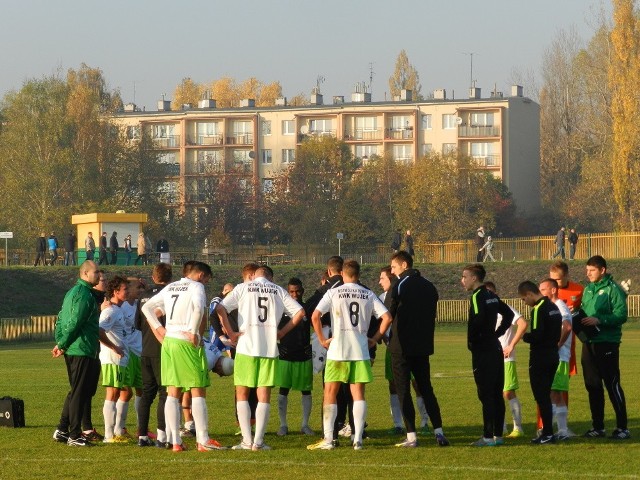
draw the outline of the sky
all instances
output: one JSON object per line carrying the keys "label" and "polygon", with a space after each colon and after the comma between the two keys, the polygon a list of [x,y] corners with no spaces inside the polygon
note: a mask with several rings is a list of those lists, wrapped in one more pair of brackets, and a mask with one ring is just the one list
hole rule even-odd
{"label": "sky", "polygon": [[[374,76],[370,87],[373,101],[390,100],[388,82],[400,51],[404,49],[420,77],[423,96],[439,88],[446,88],[448,98],[466,98],[471,77],[471,61],[473,57],[473,79],[486,98],[493,89],[507,93],[514,80],[539,75],[544,53],[560,30],[575,29],[583,41],[591,38],[601,10],[610,18],[612,8],[608,0],[410,0],[401,1],[325,0],[312,2],[305,0],[108,0],[3,0],[0,16],[0,99],[12,90],[19,90],[26,80],[64,74],[68,68],[78,69],[82,63],[101,69],[110,89],[119,89],[125,103],[132,102],[153,111],[164,93],[171,100],[176,86],[187,76],[202,84],[227,75],[241,81],[252,76],[266,83],[280,81],[285,97],[309,93],[321,77],[320,88],[327,104],[335,94],[349,99],[356,83],[369,82],[371,68]],[[532,96],[531,81],[523,85],[525,95]]]}

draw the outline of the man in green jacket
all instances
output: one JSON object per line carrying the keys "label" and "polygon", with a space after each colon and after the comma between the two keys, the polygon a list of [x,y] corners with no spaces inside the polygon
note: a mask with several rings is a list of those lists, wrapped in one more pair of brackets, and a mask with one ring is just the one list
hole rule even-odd
{"label": "man in green jacket", "polygon": [[80,277],[75,285],[66,294],[55,326],[55,345],[52,352],[54,358],[64,355],[70,386],[70,390],[66,396],[59,424],[52,437],[57,441],[65,442],[70,446],[87,446],[91,444],[81,435],[81,421],[86,401],[90,400],[95,381],[90,373],[92,360],[96,358],[99,350],[99,309],[96,301],[91,292],[92,287],[98,283],[99,277],[97,264],[92,261],[85,261],[80,267]]}
{"label": "man in green jacket", "polygon": [[582,309],[586,316],[581,322],[583,326],[590,326],[596,333],[590,336],[583,345],[581,360],[585,385],[588,393],[592,419],[592,428],[583,435],[589,438],[605,437],[604,418],[604,393],[603,382],[615,412],[617,424],[610,438],[621,440],[628,439],[632,436],[627,428],[627,413],[624,393],[620,384],[619,349],[622,333],[621,328],[627,319],[626,294],[607,272],[606,260],[599,254],[587,260],[586,273],[590,283],[585,289],[582,300]]}

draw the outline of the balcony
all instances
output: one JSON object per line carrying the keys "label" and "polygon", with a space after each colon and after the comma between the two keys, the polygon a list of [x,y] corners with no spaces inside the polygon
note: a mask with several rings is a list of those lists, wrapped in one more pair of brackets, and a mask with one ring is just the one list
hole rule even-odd
{"label": "balcony", "polygon": [[495,154],[490,154],[488,155],[472,155],[472,157],[478,166],[482,167],[491,168],[501,168],[501,155]]}
{"label": "balcony", "polygon": [[302,142],[311,138],[326,137],[336,137],[336,130],[311,130],[306,134],[298,134],[298,143],[302,143]]}
{"label": "balcony", "polygon": [[233,133],[232,136],[226,136],[226,145],[253,145],[253,133]]}
{"label": "balcony", "polygon": [[226,172],[229,173],[234,174],[251,175],[253,172],[253,167],[252,163],[240,161],[234,161],[227,166]]}
{"label": "balcony", "polygon": [[153,138],[154,146],[157,148],[176,148],[180,146],[180,135],[170,135],[163,137],[159,137]]}
{"label": "balcony", "polygon": [[224,173],[224,166],[223,162],[219,161],[199,161],[187,164],[186,175],[216,175]]}
{"label": "balcony", "polygon": [[187,140],[188,145],[209,146],[219,146],[223,145],[224,136],[220,134],[206,135],[188,135]]}
{"label": "balcony", "polygon": [[496,137],[500,137],[500,127],[496,126],[473,126],[475,125],[467,126],[458,126],[458,138],[469,138],[473,137],[477,138]]}
{"label": "balcony", "polygon": [[365,129],[357,128],[355,129],[345,130],[344,135],[344,141],[359,141],[382,140],[382,129]]}
{"label": "balcony", "polygon": [[385,128],[385,139],[400,140],[409,140],[414,138],[414,134],[413,127],[408,127],[404,128]]}

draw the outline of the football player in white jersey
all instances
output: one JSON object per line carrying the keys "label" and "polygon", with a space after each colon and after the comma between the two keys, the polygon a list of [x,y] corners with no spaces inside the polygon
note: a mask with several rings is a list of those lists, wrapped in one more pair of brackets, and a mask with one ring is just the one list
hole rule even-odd
{"label": "football player in white jersey", "polygon": [[[507,438],[518,438],[524,436],[522,421],[521,404],[515,392],[519,389],[519,384],[516,367],[516,362],[515,347],[522,338],[527,329],[528,325],[527,321],[512,307],[508,307],[513,311],[514,315],[512,325],[499,339],[503,350],[504,360],[504,379],[503,396],[506,401],[508,401],[514,424],[513,430],[507,435]],[[495,285],[491,280],[483,283],[491,291],[497,294],[497,290]],[[496,326],[496,330],[502,322],[502,315],[498,314]]]}
{"label": "football player in white jersey", "polygon": [[[321,344],[328,349],[325,376],[323,411],[323,422],[324,438],[318,442],[307,447],[310,451],[315,449],[328,450],[333,448],[333,428],[337,412],[337,392],[343,383],[349,384],[353,399],[354,434],[352,447],[356,450],[362,449],[362,438],[366,416],[365,384],[372,382],[372,376],[369,347],[376,344],[386,332],[392,321],[391,316],[384,305],[373,292],[358,284],[360,272],[360,266],[356,260],[348,260],[343,265],[342,273],[344,284],[327,291],[312,314],[312,321],[315,332]],[[332,338],[326,339],[322,331],[321,316],[330,311]],[[370,340],[367,334],[372,315],[382,320],[378,331]]]}
{"label": "football player in white jersey", "polygon": [[570,436],[568,428],[568,407],[563,394],[564,392],[568,393],[569,387],[569,362],[571,354],[572,334],[572,322],[573,318],[569,309],[563,300],[558,297],[558,282],[552,278],[547,278],[540,283],[540,292],[554,302],[560,311],[562,318],[562,327],[561,336],[559,342],[559,362],[551,389],[551,398],[553,415],[557,421],[558,429],[556,436],[557,440],[567,440]]}
{"label": "football player in white jersey", "polygon": [[[196,426],[198,451],[216,450],[223,447],[215,440],[208,437],[208,415],[206,403],[206,387],[210,385],[206,358],[201,343],[201,337],[207,310],[207,301],[204,285],[210,280],[212,272],[208,264],[196,262],[185,278],[170,284],[145,303],[142,310],[149,323],[158,333],[163,340],[161,355],[161,370],[162,384],[168,387],[168,395],[165,406],[165,418],[171,438],[167,438],[174,452],[186,450],[179,435],[180,425],[180,397],[182,390],[190,390],[192,397],[192,411]],[[156,315],[156,308],[166,315],[166,327],[162,326]],[[229,335],[233,342],[237,335],[230,330]]]}
{"label": "football player in white jersey", "polygon": [[[277,340],[285,335],[304,318],[304,309],[281,287],[271,282],[273,273],[269,266],[262,266],[257,269],[253,280],[237,285],[215,309],[224,325],[228,322],[227,313],[238,309],[238,325],[241,336],[238,341],[234,366],[234,383],[236,387],[237,413],[242,435],[242,442],[233,448],[237,449],[267,450],[271,448],[264,444],[264,435],[270,412],[270,399],[271,389],[275,384],[275,376],[279,354]],[[257,388],[258,402],[256,409],[255,436],[251,438],[251,414],[248,401],[250,388]],[[292,319],[278,331],[278,325],[284,312]]]}
{"label": "football player in white jersey", "polygon": [[117,428],[116,417],[116,403],[119,399],[122,392],[126,391],[125,379],[126,375],[126,369],[129,359],[129,349],[126,342],[126,329],[123,312],[120,307],[127,297],[128,293],[128,283],[125,277],[116,276],[108,282],[106,296],[110,303],[108,307],[101,311],[99,321],[99,326],[105,333],[107,338],[111,344],[103,343],[99,356],[101,364],[102,385],[106,387],[106,394],[103,409],[103,415],[105,423],[104,443],[127,442],[126,438],[122,436],[122,430]]}

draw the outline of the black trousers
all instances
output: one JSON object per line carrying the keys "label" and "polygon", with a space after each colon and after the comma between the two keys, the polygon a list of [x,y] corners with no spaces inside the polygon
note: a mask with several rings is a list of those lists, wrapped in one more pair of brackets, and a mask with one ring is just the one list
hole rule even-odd
{"label": "black trousers", "polygon": [[109,265],[109,260],[108,262],[107,254],[106,250],[100,250],[99,258],[98,263],[100,265],[104,264]]}
{"label": "black trousers", "polygon": [[543,426],[542,435],[553,435],[553,420],[552,405],[550,397],[551,388],[557,369],[559,361],[558,353],[557,349],[546,349],[544,350],[534,350],[530,352],[529,369],[530,383],[534,398],[538,406]]}
{"label": "black trousers", "polygon": [[58,427],[58,430],[65,432],[68,431],[70,438],[74,439],[80,437],[81,433],[81,422],[86,403],[90,401],[92,393],[95,389],[95,380],[93,374],[93,367],[95,358],[83,356],[73,356],[64,354],[68,376],[70,389],[65,399]]}
{"label": "black trousers", "polygon": [[504,359],[501,348],[498,347],[493,349],[472,351],[472,366],[474,378],[477,389],[477,394],[482,406],[483,426],[483,437],[488,438],[501,437],[503,431],[505,412],[505,406],[503,398],[504,376]]}
{"label": "black trousers", "polygon": [[619,343],[605,343],[583,343],[581,361],[585,386],[588,392],[593,428],[600,430],[604,429],[604,391],[603,384],[607,391],[616,416],[616,426],[620,429],[627,429],[627,413],[625,397],[620,382],[619,357]]}
{"label": "black trousers", "polygon": [[426,409],[434,429],[442,427],[442,422],[440,408],[432,387],[430,377],[430,360],[428,355],[409,356],[396,351],[391,351],[392,368],[397,394],[401,407],[406,430],[408,432],[415,432],[415,409],[410,391],[411,387],[411,374],[413,374],[419,391],[424,401]]}
{"label": "black trousers", "polygon": [[101,371],[101,364],[99,358],[93,358],[91,363],[89,374],[91,380],[92,386],[88,400],[85,405],[82,417],[82,427],[83,431],[93,430],[94,428],[92,421],[92,399],[95,395],[97,391],[97,388]]}
{"label": "black trousers", "polygon": [[138,408],[138,435],[146,436],[149,429],[150,408],[157,394],[159,398],[157,408],[157,429],[162,431],[166,428],[164,412],[167,395],[166,387],[161,385],[161,362],[159,357],[154,357],[140,356],[143,388],[141,397]]}

